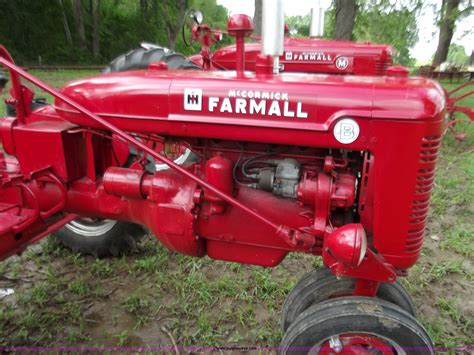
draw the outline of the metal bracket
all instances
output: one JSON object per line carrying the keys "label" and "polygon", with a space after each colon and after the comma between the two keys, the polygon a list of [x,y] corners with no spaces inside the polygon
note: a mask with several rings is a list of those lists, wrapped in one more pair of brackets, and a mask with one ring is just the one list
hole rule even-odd
{"label": "metal bracket", "polygon": [[396,279],[396,274],[394,269],[391,265],[386,263],[381,256],[375,253],[371,250],[367,248],[366,254],[360,265],[354,268],[348,267],[334,259],[329,253],[323,250],[323,263],[330,268],[333,273],[338,277],[350,277],[369,280],[387,282],[394,282]]}

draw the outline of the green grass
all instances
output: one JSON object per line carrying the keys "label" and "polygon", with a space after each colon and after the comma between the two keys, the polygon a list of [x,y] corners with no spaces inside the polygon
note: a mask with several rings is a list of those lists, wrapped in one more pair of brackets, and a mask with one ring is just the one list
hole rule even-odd
{"label": "green grass", "polygon": [[[71,70],[49,71],[44,71],[32,70],[28,72],[36,77],[45,82],[49,85],[57,89],[62,87],[65,83],[84,77],[95,75],[99,72],[95,71],[87,70]],[[33,90],[35,94],[35,98],[45,98],[49,104],[53,102],[52,96],[40,90],[25,80],[23,78],[22,82]],[[0,96],[0,117],[5,116],[5,106],[4,102],[9,96],[10,98],[9,91],[12,85],[8,84],[7,86],[7,90],[4,90]]]}
{"label": "green grass", "polygon": [[[97,259],[81,256],[59,246],[53,238],[48,238],[39,251],[30,250],[19,257],[12,258],[0,263],[0,287],[14,287],[16,296],[0,303],[0,338],[4,345],[119,345],[172,344],[169,335],[160,329],[167,329],[178,345],[278,345],[282,336],[279,323],[280,313],[285,296],[302,275],[313,268],[321,265],[320,259],[300,254],[291,254],[278,268],[270,269],[211,260],[207,258],[197,259],[170,252],[152,239],[146,239],[131,255],[113,259]],[[472,218],[474,211],[474,155],[470,150],[474,145],[474,124],[461,124],[458,129],[467,132],[467,140],[459,143],[450,133],[445,136],[441,151],[426,238],[426,247],[420,260],[410,271],[409,277],[402,280],[414,297],[420,319],[438,346],[459,346],[473,344],[473,310],[467,305],[472,296],[473,271],[469,261],[473,257],[474,233]],[[65,71],[61,72],[31,72],[56,87],[71,79],[92,73]],[[474,106],[474,98],[468,98],[462,103]]]}

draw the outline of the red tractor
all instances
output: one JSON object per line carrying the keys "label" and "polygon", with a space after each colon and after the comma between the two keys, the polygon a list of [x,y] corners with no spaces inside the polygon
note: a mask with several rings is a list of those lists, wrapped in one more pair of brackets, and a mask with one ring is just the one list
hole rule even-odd
{"label": "red tractor", "polygon": [[[125,232],[132,240],[139,226],[145,226],[169,249],[189,255],[270,267],[278,265],[290,251],[322,256],[324,267],[306,274],[287,297],[282,314],[283,337],[280,352],[433,353],[433,344],[425,329],[418,323],[410,296],[396,278],[405,276],[420,256],[446,110],[446,100],[442,87],[428,79],[403,76],[354,76],[281,73],[278,61],[283,52],[283,22],[282,1],[265,0],[264,4],[262,52],[255,56],[255,72],[245,72],[239,63],[235,71],[170,70],[164,62],[151,63],[147,69],[100,75],[72,82],[58,91],[17,67],[5,49],[0,46],[0,64],[9,70],[12,85],[10,102],[15,108],[16,116],[0,119],[0,135],[4,153],[0,153],[0,258],[5,259],[74,220],[116,220],[126,228]],[[231,17],[228,33],[237,35],[237,59],[242,65],[246,45],[241,34],[249,35],[252,28],[250,19],[242,14]],[[32,110],[33,93],[21,82],[22,77],[55,97],[55,103]],[[182,153],[182,146],[192,152],[192,159],[176,162],[168,157]],[[118,252],[125,240],[114,242],[112,237],[109,250]],[[232,24],[244,24],[248,27],[233,28]]]}
{"label": "red tractor", "polygon": [[[169,69],[219,70],[248,70],[255,71],[257,57],[260,51],[260,43],[246,43],[245,47],[241,46],[246,36],[260,41],[259,37],[252,36],[253,25],[247,17],[232,17],[228,24],[228,31],[216,30],[203,22],[203,14],[191,8],[184,17],[181,34],[184,42],[189,46],[196,40],[202,47],[200,53],[187,58],[168,49],[149,43],[142,43],[140,47],[116,58],[105,68],[104,73],[119,72],[141,69],[147,69],[150,64],[158,62],[166,63]],[[399,66],[392,66],[392,47],[385,45],[363,44],[346,41],[334,41],[318,39],[322,34],[324,19],[324,12],[322,8],[316,8],[312,10],[311,31],[311,38],[297,38],[286,36],[284,40],[284,51],[275,67],[281,72],[327,73],[349,75],[406,75],[406,69]],[[135,225],[112,220],[79,218],[54,233],[61,243],[77,251],[95,256],[117,255],[130,249],[145,233],[143,229]],[[237,38],[237,44],[219,49],[212,53],[211,46],[221,40],[224,34],[231,34]],[[181,164],[192,160],[196,157],[191,151],[180,147],[180,154],[175,154],[177,163]],[[35,99],[32,105],[33,109],[46,105],[45,99]],[[14,105],[7,105],[7,113],[11,116],[15,115]],[[158,165],[157,169],[163,169],[167,165]],[[286,35],[289,29],[284,26]]]}
{"label": "red tractor", "polygon": [[[247,19],[233,17],[228,24],[229,30],[212,29],[208,24],[203,22],[203,16],[201,12],[191,9],[186,13],[182,26],[182,36],[184,44],[191,46],[194,41],[201,43],[201,49],[200,53],[187,58],[166,48],[151,43],[142,43],[141,47],[119,56],[110,63],[105,72],[123,71],[137,69],[146,69],[150,63],[157,61],[166,62],[171,69],[237,70],[248,70],[255,71],[257,57],[260,52],[260,37],[252,36],[253,25]],[[282,72],[291,72],[364,75],[386,75],[392,71],[395,75],[402,69],[398,66],[388,70],[392,65],[392,56],[393,50],[391,46],[368,43],[358,43],[347,41],[324,40],[319,38],[322,34],[324,13],[322,9],[318,8],[312,10],[312,15],[316,13],[321,15],[311,17],[311,38],[300,38],[289,36],[285,36],[283,44],[284,50],[280,56],[278,70]],[[224,35],[232,35],[237,37],[236,45],[226,46],[211,53],[211,46],[221,41]],[[241,53],[241,45],[245,37],[251,37],[255,42],[245,44],[245,54]],[[288,28],[282,23],[285,29],[285,34],[288,35]],[[242,22],[232,23],[235,19]],[[243,67],[237,68],[238,64]]]}

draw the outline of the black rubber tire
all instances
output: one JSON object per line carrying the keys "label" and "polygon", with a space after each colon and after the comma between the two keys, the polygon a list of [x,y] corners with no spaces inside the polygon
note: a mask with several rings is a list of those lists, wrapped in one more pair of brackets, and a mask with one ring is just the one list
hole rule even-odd
{"label": "black rubber tire", "polygon": [[434,354],[432,341],[424,328],[413,316],[394,304],[376,298],[364,297],[343,297],[325,301],[312,306],[302,313],[289,328],[282,340],[280,354],[307,354],[311,347],[322,344],[331,337],[351,333],[371,334],[390,342],[390,346],[398,346],[407,353],[426,354]]}
{"label": "black rubber tire", "polygon": [[[354,290],[355,284],[355,279],[351,278],[345,278],[337,279],[328,268],[318,268],[304,275],[286,297],[283,308],[281,318],[281,324],[283,331],[286,331],[291,324],[300,314],[314,304],[322,302],[335,297],[339,294],[345,296]],[[416,316],[415,306],[409,294],[400,282],[392,283],[381,283],[376,297],[397,305],[414,316]]]}
{"label": "black rubber tire", "polygon": [[183,55],[174,52],[166,48],[162,47],[146,49],[140,47],[130,51],[115,58],[103,71],[103,73],[118,72],[128,71],[131,70],[146,69],[151,62],[165,62],[168,66],[169,69],[200,69],[197,65],[186,59]]}
{"label": "black rubber tire", "polygon": [[[36,99],[33,99],[32,103],[31,104],[31,110],[33,111],[37,109],[48,105],[48,104],[45,98],[40,98]],[[11,117],[15,117],[16,115],[16,108],[13,104],[6,103],[6,112],[7,116]]]}
{"label": "black rubber tire", "polygon": [[79,253],[92,256],[98,258],[112,256],[116,257],[132,250],[140,239],[147,233],[141,226],[130,223],[117,221],[115,225],[109,231],[97,236],[89,237],[82,235],[64,227],[53,233],[59,242],[65,246]]}
{"label": "black rubber tire", "polygon": [[9,80],[9,79],[0,69],[0,89],[3,90],[8,82]]}

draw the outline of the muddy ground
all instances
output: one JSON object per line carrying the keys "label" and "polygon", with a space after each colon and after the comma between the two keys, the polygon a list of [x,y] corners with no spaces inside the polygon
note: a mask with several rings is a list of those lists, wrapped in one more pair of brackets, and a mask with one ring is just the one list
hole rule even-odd
{"label": "muddy ground", "polygon": [[[279,323],[280,312],[285,296],[302,275],[320,264],[320,259],[304,255],[291,255],[277,268],[271,269],[185,257],[164,249],[151,237],[145,239],[131,254],[115,259],[95,259],[78,255],[62,247],[52,237],[33,247],[22,255],[13,257],[0,263],[0,289],[11,289],[15,293],[0,298],[0,345],[63,346],[73,345],[110,346],[156,346],[160,345],[201,346],[228,345],[249,346],[277,346],[282,336]],[[451,136],[446,137],[442,150],[424,248],[420,261],[403,281],[413,296],[420,319],[438,346],[474,346],[474,271],[473,267],[474,241],[473,217],[474,213],[474,156],[472,149],[474,142],[474,130],[469,126],[467,141],[459,143]],[[56,78],[45,72],[44,76],[60,82],[65,75]]]}

